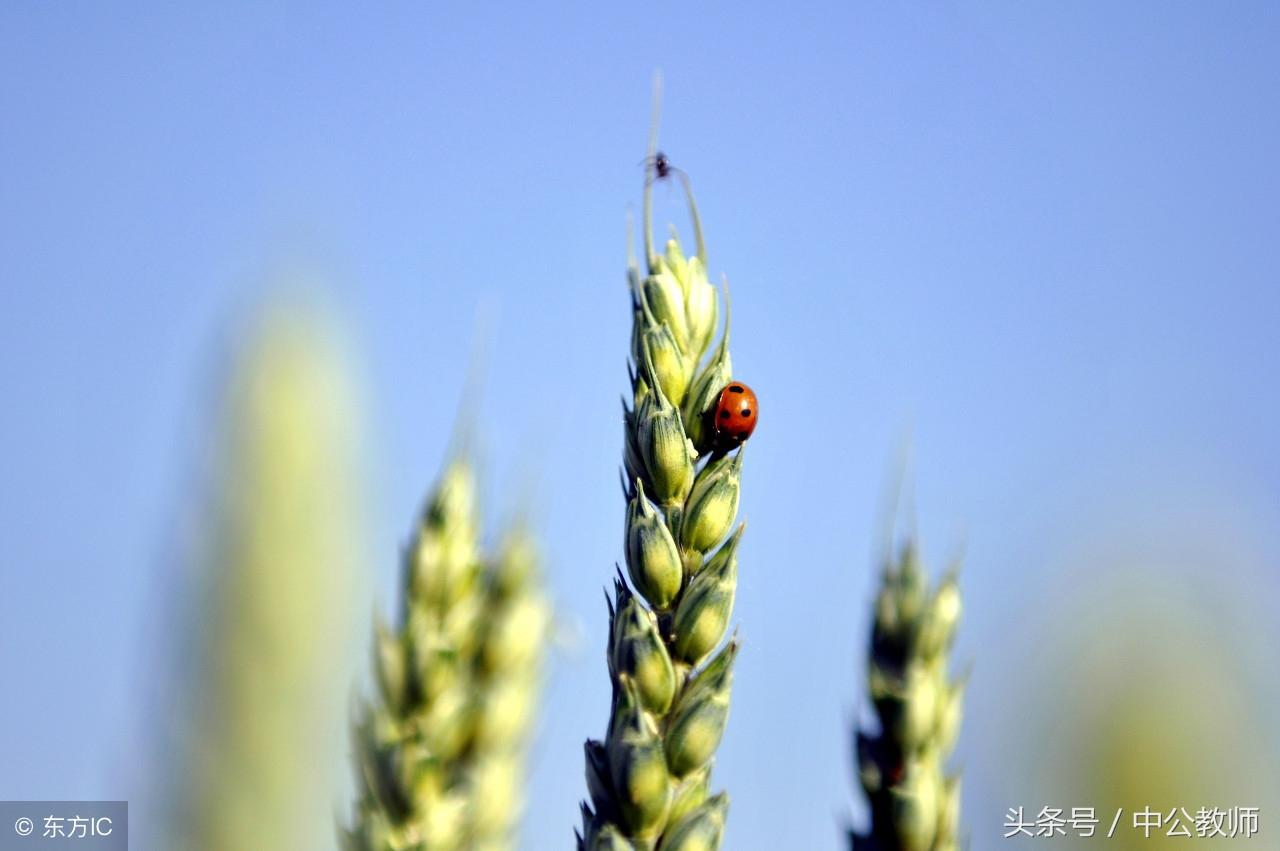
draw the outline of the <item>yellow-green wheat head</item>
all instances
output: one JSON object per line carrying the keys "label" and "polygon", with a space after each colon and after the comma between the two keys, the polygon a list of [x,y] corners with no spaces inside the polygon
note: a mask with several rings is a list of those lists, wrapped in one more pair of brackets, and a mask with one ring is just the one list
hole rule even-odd
{"label": "yellow-green wheat head", "polygon": [[948,654],[961,614],[961,600],[955,572],[948,574],[936,588],[929,590],[915,547],[909,544],[886,566],[875,606],[868,669],[868,689],[878,722],[878,731],[859,730],[856,736],[859,777],[870,808],[870,826],[864,833],[849,833],[852,851],[958,851],[959,841],[960,781],[958,775],[946,775],[945,765],[960,729],[964,683],[952,681],[948,673]]}
{"label": "yellow-green wheat head", "polygon": [[[707,417],[731,377],[728,312],[707,276],[701,229],[687,178],[682,176],[695,229],[697,253],[688,257],[674,235],[659,254],[653,246],[650,222],[651,183],[657,177],[651,156],[645,189],[645,273],[632,259],[628,273],[633,309],[631,395],[624,406],[625,542],[627,577],[617,576],[611,603],[607,659],[612,685],[611,717],[603,740],[589,740],[585,747],[589,801],[582,804],[583,825],[577,836],[579,850],[710,851],[719,848],[728,810],[727,794],[710,792],[711,764],[727,723],[736,641],[724,642],[735,596],[741,526],[735,531],[743,453],[717,448]],[[722,312],[726,325],[717,346],[712,346]]]}
{"label": "yellow-green wheat head", "polygon": [[358,385],[338,324],[309,300],[289,295],[265,306],[235,357],[223,403],[213,499],[199,517],[194,559],[202,589],[188,624],[199,638],[182,652],[175,730],[181,737],[165,755],[166,810],[157,845],[199,851],[236,851],[247,848],[316,848],[331,843],[330,806],[344,794],[344,698],[355,671],[353,602],[365,599],[358,568],[365,540],[356,448],[359,444]]}
{"label": "yellow-green wheat head", "polygon": [[429,500],[405,556],[402,606],[397,627],[377,624],[375,642],[376,698],[364,706],[355,735],[360,790],[354,825],[342,835],[346,848],[355,851],[495,851],[514,847],[514,831],[521,811],[526,743],[541,682],[541,663],[548,637],[549,607],[542,591],[535,545],[523,525],[510,530],[493,553],[481,549],[474,471],[469,461],[457,457],[449,463]]}

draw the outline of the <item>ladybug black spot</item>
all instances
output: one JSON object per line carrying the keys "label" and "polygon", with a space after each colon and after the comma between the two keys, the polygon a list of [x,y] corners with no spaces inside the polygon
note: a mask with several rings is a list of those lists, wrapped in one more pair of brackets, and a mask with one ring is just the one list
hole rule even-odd
{"label": "ladybug black spot", "polygon": [[740,415],[744,418],[751,418],[752,413],[750,408],[743,408]]}
{"label": "ladybug black spot", "polygon": [[743,430],[738,433],[738,438],[740,441],[744,441],[750,436],[750,432],[746,430]]}
{"label": "ladybug black spot", "polygon": [[744,388],[740,385],[735,384],[729,387],[730,392],[739,394],[744,392]]}
{"label": "ladybug black spot", "polygon": [[722,410],[720,413],[720,419],[728,419],[730,416],[730,412],[727,410]]}

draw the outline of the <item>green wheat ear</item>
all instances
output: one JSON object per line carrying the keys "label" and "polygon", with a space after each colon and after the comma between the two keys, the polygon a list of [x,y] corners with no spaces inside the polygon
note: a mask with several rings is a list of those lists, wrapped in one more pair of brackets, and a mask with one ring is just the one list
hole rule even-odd
{"label": "green wheat ear", "polygon": [[337,327],[320,311],[294,296],[267,308],[230,373],[220,449],[216,498],[200,518],[208,533],[200,537],[199,565],[208,581],[194,625],[201,636],[193,657],[187,654],[182,722],[183,744],[171,753],[182,761],[167,775],[173,801],[160,847],[223,851],[253,848],[323,848],[331,843],[330,802],[345,795],[343,765],[344,697],[355,670],[353,601],[365,597],[358,568],[365,538],[355,449],[358,445],[357,385]]}
{"label": "green wheat ear", "polygon": [[474,470],[467,460],[458,456],[448,464],[428,502],[405,556],[400,619],[394,629],[378,623],[375,638],[376,697],[364,706],[354,733],[360,789],[354,825],[342,835],[344,846],[351,851],[496,851],[514,847],[514,831],[521,809],[526,741],[541,680],[541,662],[549,634],[550,610],[542,591],[536,549],[526,529],[518,525],[508,532],[494,554],[481,551]]}
{"label": "green wheat ear", "polygon": [[870,829],[864,834],[849,832],[852,851],[954,851],[959,848],[960,776],[945,774],[944,766],[957,738],[961,721],[964,683],[949,679],[947,657],[961,614],[961,599],[954,570],[930,592],[914,546],[906,545],[897,560],[887,563],[875,607],[868,668],[868,690],[879,724],[878,732],[857,731],[856,738],[860,782],[870,806]]}
{"label": "green wheat ear", "polygon": [[654,248],[649,220],[654,147],[651,142],[644,203],[646,274],[631,260],[628,275],[632,297],[631,396],[625,407],[624,459],[626,508],[625,547],[628,582],[619,572],[611,599],[607,658],[613,692],[611,716],[604,739],[586,742],[586,771],[590,802],[582,804],[583,825],[576,838],[579,850],[631,849],[642,851],[714,851],[719,848],[728,810],[727,795],[710,793],[712,760],[726,726],[737,640],[724,642],[734,601],[742,526],[735,530],[743,455],[717,451],[703,423],[730,378],[728,314],[719,345],[711,348],[721,312],[718,294],[707,278],[700,223],[687,179],[682,175],[696,234],[697,254],[686,257],[674,235],[660,254]]}

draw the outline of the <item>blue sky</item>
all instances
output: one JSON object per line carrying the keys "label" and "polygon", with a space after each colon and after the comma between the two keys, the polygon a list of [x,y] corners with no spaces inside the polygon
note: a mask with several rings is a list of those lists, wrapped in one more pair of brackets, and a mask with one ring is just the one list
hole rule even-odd
{"label": "blue sky", "polygon": [[[0,798],[112,797],[139,714],[156,580],[221,354],[270,284],[300,269],[324,281],[356,344],[368,393],[368,473],[376,517],[373,580],[388,600],[398,545],[445,451],[480,304],[491,305],[496,329],[482,420],[495,516],[536,481],[557,600],[581,641],[557,661],[536,754],[528,848],[563,848],[582,790],[580,740],[604,731],[603,587],[620,555],[619,418],[629,318],[623,286],[625,215],[638,202],[653,69],[666,74],[662,146],[694,179],[714,270],[733,285],[735,367],[761,396],[762,421],[747,460],[743,512],[750,521],[736,618],[746,640],[717,777],[734,795],[728,848],[835,848],[837,823],[852,801],[846,726],[856,699],[883,491],[903,442],[911,442],[919,529],[935,564],[963,550],[968,622],[957,654],[976,663],[965,736],[966,816],[980,844],[1009,805],[1006,763],[991,759],[1019,685],[1012,666],[1034,664],[1039,618],[1095,579],[1078,559],[1100,547],[1149,548],[1152,560],[1231,545],[1230,570],[1212,556],[1177,559],[1168,580],[1222,599],[1232,641],[1276,632],[1233,608],[1276,588],[1280,522],[1280,242],[1280,109],[1280,9],[1268,4],[817,4],[787,11],[769,4],[567,4],[547,9],[449,4],[355,9],[279,3],[223,7],[8,4],[0,14],[0,435],[6,487],[0,490],[0,674],[9,684],[0,714]],[[659,220],[685,221],[676,193],[659,191]]]}

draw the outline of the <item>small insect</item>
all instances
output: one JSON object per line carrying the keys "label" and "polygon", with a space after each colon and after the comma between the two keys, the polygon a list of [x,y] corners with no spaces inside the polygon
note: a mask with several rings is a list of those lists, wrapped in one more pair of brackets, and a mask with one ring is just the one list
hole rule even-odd
{"label": "small insect", "polygon": [[658,151],[652,156],[645,158],[641,163],[652,170],[647,182],[653,182],[665,180],[675,174],[679,175],[684,179],[684,172],[673,165],[665,153]]}
{"label": "small insect", "polygon": [[657,152],[653,158],[652,163],[656,178],[660,180],[666,178],[670,175],[672,167],[668,158],[663,152]]}
{"label": "small insect", "polygon": [[756,395],[748,386],[740,382],[731,382],[722,390],[717,402],[712,411],[713,421],[712,428],[715,446],[718,450],[726,451],[743,443],[750,437],[758,421],[758,403]]}

